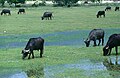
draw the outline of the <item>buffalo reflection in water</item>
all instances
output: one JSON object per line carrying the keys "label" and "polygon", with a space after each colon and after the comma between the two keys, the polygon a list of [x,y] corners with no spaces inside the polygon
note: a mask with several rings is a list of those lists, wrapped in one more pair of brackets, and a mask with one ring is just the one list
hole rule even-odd
{"label": "buffalo reflection in water", "polygon": [[114,59],[110,57],[109,57],[103,61],[103,64],[109,72],[109,75],[113,77],[114,78],[120,78],[120,62],[119,62],[120,60],[117,55],[115,58],[116,59]]}

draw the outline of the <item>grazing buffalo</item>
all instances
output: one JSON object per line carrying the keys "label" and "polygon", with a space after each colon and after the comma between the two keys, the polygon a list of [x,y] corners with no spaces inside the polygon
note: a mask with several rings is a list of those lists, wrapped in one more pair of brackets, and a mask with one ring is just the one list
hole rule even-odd
{"label": "grazing buffalo", "polygon": [[51,21],[52,17],[52,12],[45,12],[41,18],[42,18],[43,21],[45,17],[47,21],[47,18],[49,20],[50,19]]}
{"label": "grazing buffalo", "polygon": [[105,9],[105,11],[111,10],[111,7],[109,6],[108,5]]}
{"label": "grazing buffalo", "polygon": [[119,7],[115,7],[115,11],[119,11]]}
{"label": "grazing buffalo", "polygon": [[1,13],[1,15],[5,14],[4,15],[8,14],[11,15],[11,13],[9,9],[3,9]]}
{"label": "grazing buffalo", "polygon": [[68,8],[72,6],[70,4],[66,6],[68,7]]}
{"label": "grazing buffalo", "polygon": [[23,60],[26,56],[27,58],[28,53],[29,54],[28,58],[29,60],[32,53],[32,58],[34,58],[34,55],[33,50],[38,50],[39,51],[40,49],[40,59],[42,57],[44,46],[44,39],[40,37],[36,38],[30,38],[24,50],[22,50],[23,57],[22,58]]}
{"label": "grazing buffalo", "polygon": [[97,46],[96,41],[97,40],[99,40],[98,47],[100,45],[101,41],[102,38],[102,46],[104,43],[104,33],[105,35],[104,30],[100,29],[93,29],[89,34],[88,38],[85,40],[84,41],[86,45],[86,47],[89,47],[91,39],[93,42],[94,40],[94,46]]}
{"label": "grazing buffalo", "polygon": [[97,18],[101,17],[102,14],[105,18],[105,11],[98,11],[97,16],[96,14]]}
{"label": "grazing buffalo", "polygon": [[25,9],[19,9],[18,14],[25,13]]}
{"label": "grazing buffalo", "polygon": [[112,34],[109,38],[107,43],[105,47],[103,49],[103,54],[104,56],[112,54],[111,53],[112,48],[116,47],[115,48],[116,52],[116,56],[118,53],[118,46],[120,46],[120,34]]}

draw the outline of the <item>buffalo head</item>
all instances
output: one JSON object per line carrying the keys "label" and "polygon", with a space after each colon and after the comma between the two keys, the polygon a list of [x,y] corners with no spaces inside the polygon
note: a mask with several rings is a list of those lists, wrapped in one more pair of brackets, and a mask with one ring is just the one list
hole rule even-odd
{"label": "buffalo head", "polygon": [[98,19],[99,17],[98,13],[97,15],[96,15]]}
{"label": "buffalo head", "polygon": [[86,39],[88,40],[84,40],[84,42],[86,45],[86,47],[89,47],[90,43],[90,40]]}
{"label": "buffalo head", "polygon": [[22,55],[23,53],[22,59],[26,59],[24,58],[27,57],[28,53],[29,55],[30,50],[22,50]]}
{"label": "buffalo head", "polygon": [[45,17],[41,17],[42,21],[44,18]]}
{"label": "buffalo head", "polygon": [[103,49],[103,56],[104,56],[108,55],[109,51],[109,46],[105,46]]}

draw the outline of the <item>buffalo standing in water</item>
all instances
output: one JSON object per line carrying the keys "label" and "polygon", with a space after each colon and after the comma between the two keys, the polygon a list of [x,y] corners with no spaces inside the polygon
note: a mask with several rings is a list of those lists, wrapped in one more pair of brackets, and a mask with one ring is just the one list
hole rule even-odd
{"label": "buffalo standing in water", "polygon": [[1,13],[1,15],[5,14],[4,15],[8,14],[11,15],[11,13],[9,9],[3,9]]}
{"label": "buffalo standing in water", "polygon": [[115,48],[116,52],[116,55],[118,55],[118,46],[120,46],[120,34],[112,34],[109,38],[109,39],[106,45],[103,49],[103,54],[104,56],[112,54],[111,53],[112,48],[116,47]]}
{"label": "buffalo standing in water", "polygon": [[50,20],[48,19],[52,20],[52,12],[45,12],[41,18],[42,18],[43,21],[45,17],[47,21],[47,19]]}
{"label": "buffalo standing in water", "polygon": [[36,38],[30,38],[24,50],[22,50],[23,57],[22,58],[23,60],[26,56],[27,58],[28,53],[29,54],[28,58],[29,60],[32,53],[32,58],[34,58],[34,55],[33,50],[38,50],[39,51],[40,49],[40,59],[42,57],[44,46],[44,39],[40,37]]}
{"label": "buffalo standing in water", "polygon": [[105,11],[98,11],[97,16],[96,14],[97,18],[98,18],[102,16],[102,14],[104,18],[105,16]]}
{"label": "buffalo standing in water", "polygon": [[104,43],[104,33],[105,35],[104,30],[100,29],[93,29],[89,34],[88,38],[85,40],[84,41],[86,45],[86,47],[89,47],[91,39],[93,42],[94,40],[94,46],[97,46],[96,41],[97,40],[99,40],[98,47],[100,45],[101,41],[102,38],[102,46]]}

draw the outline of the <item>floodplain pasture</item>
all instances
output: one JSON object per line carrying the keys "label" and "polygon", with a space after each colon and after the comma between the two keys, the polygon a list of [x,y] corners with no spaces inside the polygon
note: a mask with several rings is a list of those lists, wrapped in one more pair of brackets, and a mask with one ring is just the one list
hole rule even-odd
{"label": "floodplain pasture", "polygon": [[[26,12],[25,14],[17,14],[19,8],[7,8],[11,10],[11,16],[4,15],[0,16],[0,71],[0,78],[12,78],[16,77],[21,78],[118,78],[120,73],[120,69],[119,65],[120,61],[120,48],[118,49],[119,53],[119,55],[115,57],[115,51],[113,48],[111,55],[112,56],[103,56],[103,46],[98,46],[94,47],[92,46],[93,44],[92,43],[90,47],[85,47],[84,42],[84,38],[87,38],[88,34],[92,29],[97,28],[101,28],[105,30],[105,45],[107,41],[109,36],[114,33],[120,33],[119,31],[120,27],[120,11],[114,11],[114,6],[112,6],[112,10],[110,11],[106,11],[106,16],[104,19],[103,17],[99,18],[96,17],[96,13],[100,10],[104,10],[106,6],[92,6],[72,7],[68,8],[64,7],[50,7],[44,6],[46,7],[38,7],[34,8],[34,7],[25,8]],[[29,38],[33,37],[37,37],[40,36],[44,38],[45,40],[45,44],[44,49],[43,58],[39,58],[39,53],[38,51],[34,51],[35,55],[34,59],[27,60],[29,59],[22,60],[22,56],[21,52],[24,47],[25,47],[27,42]],[[47,11],[53,12],[53,16],[52,20],[41,20],[41,16]],[[2,9],[4,8],[0,8],[0,12]],[[118,64],[115,63],[117,62]]]}

